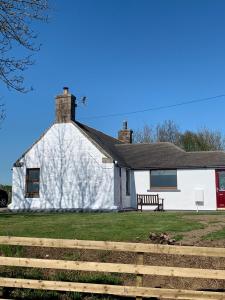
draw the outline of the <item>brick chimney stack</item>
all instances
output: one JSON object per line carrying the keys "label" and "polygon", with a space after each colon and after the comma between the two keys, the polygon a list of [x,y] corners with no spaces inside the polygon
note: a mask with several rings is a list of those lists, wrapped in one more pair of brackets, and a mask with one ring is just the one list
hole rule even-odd
{"label": "brick chimney stack", "polygon": [[64,87],[63,90],[63,94],[57,95],[56,98],[56,123],[67,123],[71,121],[75,121],[75,113],[76,101],[76,97],[73,95],[69,93],[69,89],[68,87]]}
{"label": "brick chimney stack", "polygon": [[129,144],[133,143],[132,142],[132,138],[133,132],[130,128],[129,130],[128,127],[127,121],[124,121],[123,124],[123,128],[118,133],[118,138],[121,142]]}

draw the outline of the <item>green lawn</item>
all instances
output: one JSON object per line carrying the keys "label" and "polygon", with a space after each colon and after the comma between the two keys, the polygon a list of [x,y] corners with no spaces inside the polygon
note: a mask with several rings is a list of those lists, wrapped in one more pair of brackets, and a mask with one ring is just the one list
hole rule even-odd
{"label": "green lawn", "polygon": [[225,239],[225,226],[223,229],[216,231],[210,233],[204,236],[204,239],[207,240],[214,240]]}
{"label": "green lawn", "polygon": [[18,214],[4,213],[0,213],[0,235],[26,236],[39,237],[61,238],[76,239],[99,240],[126,241],[139,241],[147,240],[150,232],[168,232],[178,237],[183,232],[201,228],[203,227],[203,225],[195,221],[184,219],[184,213],[152,212],[147,213],[133,212],[129,212],[127,213],[42,213],[22,213]]}

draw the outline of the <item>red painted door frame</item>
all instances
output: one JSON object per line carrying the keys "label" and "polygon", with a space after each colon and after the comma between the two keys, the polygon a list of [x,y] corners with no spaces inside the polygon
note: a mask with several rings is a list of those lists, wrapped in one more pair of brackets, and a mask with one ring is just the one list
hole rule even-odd
{"label": "red painted door frame", "polygon": [[216,180],[216,191],[217,207],[218,209],[223,208],[225,209],[225,187],[222,183],[222,179],[225,180],[225,169],[221,170],[215,170]]}

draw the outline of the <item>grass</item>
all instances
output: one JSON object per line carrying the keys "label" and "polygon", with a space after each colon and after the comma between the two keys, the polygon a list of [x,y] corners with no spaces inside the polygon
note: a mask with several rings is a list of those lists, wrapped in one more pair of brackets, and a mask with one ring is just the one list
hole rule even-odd
{"label": "grass", "polygon": [[211,232],[203,237],[204,240],[214,240],[225,239],[225,227],[222,229],[217,231]]}
{"label": "grass", "polygon": [[21,257],[23,255],[24,251],[24,247],[22,246],[18,246],[4,245],[0,245],[0,255],[11,257],[13,256],[16,257]]}
{"label": "grass", "polygon": [[159,212],[129,212],[127,213],[20,213],[16,214],[8,213],[0,213],[0,235],[21,236],[37,237],[75,239],[94,240],[129,241],[139,241],[147,240],[150,232],[167,232],[175,235],[179,235],[183,232],[203,228],[203,224],[182,218],[183,213]]}
{"label": "grass", "polygon": [[[97,283],[102,284],[119,285],[123,284],[123,280],[121,279],[119,275],[103,274],[82,274],[79,272],[61,272],[51,273],[48,275],[44,274],[43,270],[35,269],[17,268],[9,267],[0,272],[0,277],[23,278],[41,280],[51,280],[72,282]],[[113,297],[101,295],[92,295],[84,294],[73,292],[67,292],[47,291],[43,290],[23,289],[17,289],[3,288],[3,297],[9,297],[15,299],[37,299],[60,299],[64,300],[81,299],[105,299],[111,300],[120,299],[120,297]]]}
{"label": "grass", "polygon": [[177,242],[182,240],[183,239],[183,235],[181,234],[176,234],[178,235],[174,235],[172,238],[176,240],[174,241],[178,241]]}
{"label": "grass", "polygon": [[[20,213],[16,214],[8,213],[0,213],[0,235],[39,237],[98,240],[125,241],[147,241],[150,232],[160,233],[165,232],[170,233],[177,241],[182,240],[184,233],[194,230],[204,228],[203,224],[196,220],[196,213],[148,212],[130,212],[128,213]],[[114,284],[119,285],[123,284],[123,277],[119,275],[73,272],[72,271],[64,272],[59,271],[49,272],[37,269],[17,268],[5,268],[0,271],[0,276],[5,277],[54,280],[76,282],[86,282],[93,283]],[[54,299],[65,300],[69,299],[84,300],[96,299],[107,300],[125,299],[117,296],[92,295],[87,294],[26,289],[15,289],[5,288],[3,296],[8,298],[33,300],[34,299]],[[0,255],[11,256],[23,256],[24,247],[15,246],[0,246]],[[64,253],[64,259],[80,260],[80,253]],[[225,229],[211,234],[209,238],[220,236],[219,238],[225,238]],[[109,253],[107,251],[101,254],[100,260],[107,262]],[[212,213],[200,213],[207,215]],[[190,218],[183,218],[186,216],[190,216]]]}

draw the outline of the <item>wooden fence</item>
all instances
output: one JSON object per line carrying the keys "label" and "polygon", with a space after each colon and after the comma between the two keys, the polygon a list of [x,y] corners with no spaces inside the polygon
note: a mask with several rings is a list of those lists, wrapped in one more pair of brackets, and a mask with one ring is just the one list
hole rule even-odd
{"label": "wooden fence", "polygon": [[9,257],[0,256],[0,266],[7,266],[50,269],[70,270],[97,272],[136,274],[136,286],[130,286],[110,285],[86,283],[68,282],[40,280],[22,279],[0,277],[0,287],[25,288],[60,291],[65,291],[86,293],[107,294],[120,296],[135,297],[139,299],[151,297],[156,297],[162,299],[189,299],[193,300],[208,299],[220,300],[225,299],[225,293],[217,292],[200,291],[171,289],[143,287],[143,275],[165,276],[225,280],[225,270],[202,269],[192,268],[169,267],[144,265],[144,253],[152,253],[176,255],[184,255],[214,257],[225,257],[225,248],[196,247],[186,246],[176,246],[134,243],[113,242],[55,239],[16,237],[0,236],[0,244],[42,247],[67,248],[74,249],[84,249],[133,252],[137,254],[137,259],[135,264],[130,264],[108,263],[60,260],[27,258]]}

